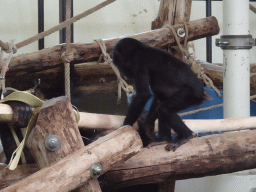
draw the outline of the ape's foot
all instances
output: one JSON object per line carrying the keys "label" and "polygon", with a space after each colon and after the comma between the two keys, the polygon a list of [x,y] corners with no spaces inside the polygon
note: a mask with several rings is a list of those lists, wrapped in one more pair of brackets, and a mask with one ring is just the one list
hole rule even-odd
{"label": "ape's foot", "polygon": [[168,143],[165,148],[167,151],[175,151],[177,148],[186,143],[191,139],[195,137],[192,135],[188,138],[185,138],[177,140],[177,142],[173,143]]}

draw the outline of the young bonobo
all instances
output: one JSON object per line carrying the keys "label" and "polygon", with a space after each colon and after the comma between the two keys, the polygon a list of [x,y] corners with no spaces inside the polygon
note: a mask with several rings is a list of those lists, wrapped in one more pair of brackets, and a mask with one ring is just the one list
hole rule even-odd
{"label": "young bonobo", "polygon": [[[158,141],[166,141],[167,143],[166,150],[170,151],[171,150],[175,151],[177,147],[185,143],[195,135],[183,122],[176,113],[194,105],[198,105],[204,100],[208,98],[204,91],[203,87],[197,77],[189,67],[187,64],[181,61],[169,53],[165,51],[148,46],[135,39],[129,38],[123,38],[114,47],[112,56],[113,62],[120,71],[122,75],[129,79],[133,79],[136,92],[136,94],[128,110],[128,112],[123,124],[132,126],[139,117],[145,105],[151,96],[150,87],[154,95],[154,99],[142,127],[140,125],[139,132],[145,147],[150,143]],[[156,139],[154,133],[154,121],[158,118],[159,122],[159,140]],[[172,142],[171,132],[171,128],[177,133],[177,140]]]}

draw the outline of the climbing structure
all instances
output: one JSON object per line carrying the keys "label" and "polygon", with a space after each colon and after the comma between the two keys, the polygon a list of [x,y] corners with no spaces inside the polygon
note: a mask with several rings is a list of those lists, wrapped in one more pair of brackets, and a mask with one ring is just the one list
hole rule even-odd
{"label": "climbing structure", "polygon": [[[101,189],[111,189],[138,184],[166,182],[170,179],[175,180],[227,173],[256,167],[256,158],[255,154],[256,148],[256,131],[209,136],[190,140],[174,152],[166,152],[163,145],[142,149],[142,142],[136,130],[130,126],[121,127],[124,117],[84,113],[80,113],[80,122],[76,117],[69,98],[70,94],[68,90],[65,96],[48,100],[43,103],[34,127],[26,143],[36,161],[36,166],[32,164],[18,165],[16,169],[12,171],[3,168],[0,172],[0,186],[3,192],[14,191],[59,191],[69,191],[75,189],[82,191],[101,191]],[[219,28],[216,17],[210,17],[194,21],[189,21],[192,0],[161,0],[159,16],[152,24],[152,31],[131,36],[153,47],[165,48],[185,42],[184,50],[186,48],[186,42],[197,39],[218,34]],[[96,66],[100,69],[112,69],[107,65],[112,61],[107,54],[111,54],[114,45],[120,38],[81,44],[74,44],[60,45],[32,53],[11,57],[8,73],[13,74],[19,70],[23,70],[27,77],[31,71],[40,71],[66,63],[68,70],[68,63],[72,62],[76,64],[91,61],[97,61],[102,53],[108,64]],[[116,0],[107,0],[93,8],[75,17],[69,19],[57,26],[15,45],[17,49],[63,28],[111,3]],[[92,128],[112,129],[113,132],[99,139],[85,147],[78,129],[82,128]],[[247,118],[251,123],[246,125],[239,119],[241,126],[237,129],[252,128],[256,118]],[[183,49],[175,47],[176,55],[182,59],[184,58]],[[1,50],[7,50],[8,45],[0,41]],[[199,69],[201,75],[204,76],[200,65],[193,64],[195,68]],[[162,17],[163,11],[168,8],[168,17]],[[6,77],[11,85],[16,82]],[[187,34],[183,36],[176,31],[182,31]],[[26,85],[19,84],[22,89],[27,89]],[[9,121],[11,119],[3,116],[2,120]],[[0,109],[5,107],[9,110],[8,106],[1,104]],[[219,126],[224,126],[225,122],[220,122]],[[191,56],[185,50],[187,58]],[[198,126],[198,122],[194,123],[194,127]],[[205,125],[211,127],[212,122]],[[228,121],[235,122],[235,118]],[[11,53],[16,49],[11,48]],[[228,130],[232,130],[232,124]],[[176,14],[171,14],[175,10]],[[129,87],[128,91],[133,89]]]}

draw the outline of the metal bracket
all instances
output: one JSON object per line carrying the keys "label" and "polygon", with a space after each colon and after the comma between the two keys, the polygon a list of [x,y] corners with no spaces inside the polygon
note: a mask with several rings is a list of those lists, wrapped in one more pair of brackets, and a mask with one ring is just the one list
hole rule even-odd
{"label": "metal bracket", "polygon": [[228,49],[232,50],[243,49],[251,49],[253,45],[254,47],[255,45],[255,39],[252,38],[252,35],[223,35],[219,38],[221,39],[216,39],[216,40],[215,44],[222,49]]}

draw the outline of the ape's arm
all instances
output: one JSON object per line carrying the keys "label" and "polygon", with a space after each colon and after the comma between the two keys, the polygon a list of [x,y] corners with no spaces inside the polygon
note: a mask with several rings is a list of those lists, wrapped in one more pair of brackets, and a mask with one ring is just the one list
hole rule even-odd
{"label": "ape's arm", "polygon": [[136,93],[135,97],[134,97],[132,102],[128,110],[124,123],[124,125],[130,125],[132,126],[139,117],[141,113],[149,98],[152,96],[150,92],[149,85],[149,77],[148,70],[141,67],[141,69],[138,69],[139,67],[133,72],[134,74],[134,82]]}

